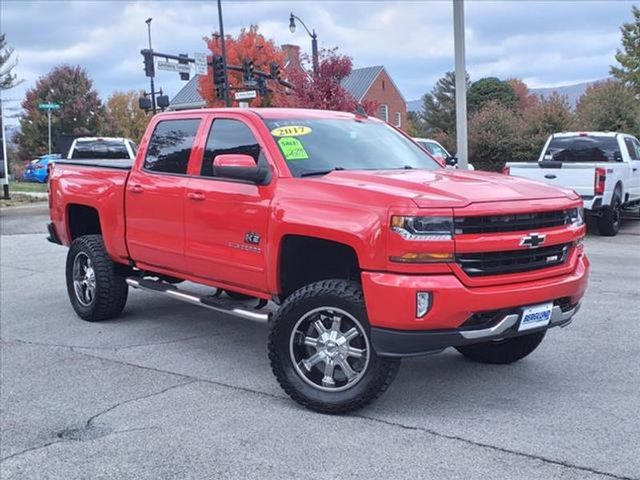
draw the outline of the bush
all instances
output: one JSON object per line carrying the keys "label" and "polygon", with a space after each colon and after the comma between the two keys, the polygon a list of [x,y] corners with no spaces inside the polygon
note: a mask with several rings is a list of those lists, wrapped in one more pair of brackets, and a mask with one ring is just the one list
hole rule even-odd
{"label": "bush", "polygon": [[472,115],[469,121],[469,157],[475,168],[479,170],[500,171],[506,161],[526,161],[531,160],[531,146],[523,136],[524,129],[524,121],[521,116],[509,108],[496,101],[490,101],[476,113]]}

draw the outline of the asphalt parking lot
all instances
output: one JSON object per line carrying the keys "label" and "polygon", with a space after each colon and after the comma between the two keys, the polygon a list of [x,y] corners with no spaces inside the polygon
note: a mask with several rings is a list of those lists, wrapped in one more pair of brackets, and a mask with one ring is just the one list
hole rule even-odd
{"label": "asphalt parking lot", "polygon": [[570,327],[550,331],[540,348],[526,359],[509,367],[474,364],[451,350],[436,356],[406,360],[394,384],[375,404],[355,414],[337,417],[304,411],[281,391],[269,368],[266,352],[267,326],[222,315],[140,291],[131,291],[127,307],[121,319],[93,325],[76,318],[67,298],[63,274],[66,249],[45,241],[46,206],[30,206],[1,211],[1,311],[2,365],[0,477],[4,479],[122,479],[285,478],[540,479],[640,479],[640,220],[629,220],[615,239],[589,235],[585,244],[592,263],[591,283],[582,308]]}

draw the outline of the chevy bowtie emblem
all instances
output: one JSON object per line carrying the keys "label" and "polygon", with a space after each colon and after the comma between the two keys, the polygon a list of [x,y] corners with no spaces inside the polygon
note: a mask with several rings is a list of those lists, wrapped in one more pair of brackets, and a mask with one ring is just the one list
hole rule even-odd
{"label": "chevy bowtie emblem", "polygon": [[520,239],[520,247],[536,248],[543,244],[546,238],[545,234],[531,233],[524,236]]}

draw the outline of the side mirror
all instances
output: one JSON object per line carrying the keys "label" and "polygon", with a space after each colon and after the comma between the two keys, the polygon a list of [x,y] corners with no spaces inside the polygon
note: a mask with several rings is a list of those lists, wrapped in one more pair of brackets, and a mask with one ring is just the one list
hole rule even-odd
{"label": "side mirror", "polygon": [[449,156],[445,158],[445,164],[448,166],[454,167],[457,166],[458,162],[458,159],[454,156]]}
{"label": "side mirror", "polygon": [[216,156],[213,162],[213,176],[249,182],[261,185],[269,184],[271,177],[271,170],[266,166],[258,166],[252,156],[243,154],[225,154]]}

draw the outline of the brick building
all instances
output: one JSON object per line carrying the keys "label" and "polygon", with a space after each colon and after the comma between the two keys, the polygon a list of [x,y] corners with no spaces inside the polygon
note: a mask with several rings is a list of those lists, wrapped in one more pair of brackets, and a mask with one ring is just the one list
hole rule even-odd
{"label": "brick building", "polygon": [[342,86],[357,99],[361,103],[368,100],[376,103],[379,105],[377,114],[378,118],[386,121],[400,128],[405,128],[407,123],[407,105],[405,99],[393,81],[384,67],[385,66],[376,66],[354,69],[349,76],[342,81]]}

